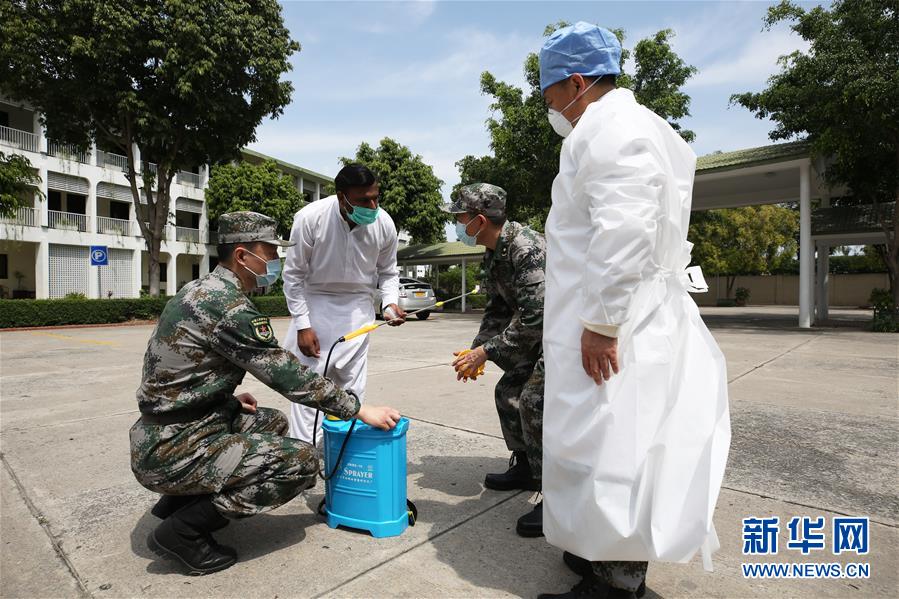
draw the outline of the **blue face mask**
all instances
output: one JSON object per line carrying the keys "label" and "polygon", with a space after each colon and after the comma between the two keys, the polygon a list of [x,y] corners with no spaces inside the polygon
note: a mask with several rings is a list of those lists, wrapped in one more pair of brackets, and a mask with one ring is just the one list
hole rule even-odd
{"label": "blue face mask", "polygon": [[[280,275],[282,268],[282,264],[280,258],[276,258],[274,259],[265,261],[266,265],[266,273],[261,275],[250,269],[246,266],[243,267],[256,276],[256,286],[262,288],[269,287],[277,281]],[[264,260],[264,259],[252,252],[247,252],[260,260]]]}
{"label": "blue face mask", "polygon": [[344,195],[344,201],[347,208],[347,217],[353,222],[362,226],[366,226],[370,225],[376,221],[379,211],[379,207],[372,209],[349,204]]}
{"label": "blue face mask", "polygon": [[456,233],[459,240],[466,245],[473,247],[477,245],[477,236],[481,231],[480,229],[473,237],[466,232],[467,226],[475,219],[471,219],[468,223],[462,223],[458,221],[456,223]]}

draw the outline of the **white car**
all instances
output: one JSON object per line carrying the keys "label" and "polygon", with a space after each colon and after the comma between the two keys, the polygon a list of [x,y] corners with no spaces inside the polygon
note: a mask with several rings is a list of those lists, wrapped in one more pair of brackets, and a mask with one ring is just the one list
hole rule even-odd
{"label": "white car", "polygon": [[[433,305],[437,300],[433,290],[430,284],[415,279],[400,277],[399,282],[399,299],[398,304],[400,308],[406,312],[413,311]],[[423,320],[427,319],[430,314],[431,310],[423,310],[415,315],[418,319]],[[376,312],[380,318],[381,314],[380,306],[376,306]]]}

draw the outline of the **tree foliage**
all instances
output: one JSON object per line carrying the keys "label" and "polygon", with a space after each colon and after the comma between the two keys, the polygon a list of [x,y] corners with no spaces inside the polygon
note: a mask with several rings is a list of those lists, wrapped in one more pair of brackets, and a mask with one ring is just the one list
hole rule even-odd
{"label": "tree foliage", "polygon": [[398,229],[409,233],[414,244],[425,244],[446,241],[444,228],[449,216],[442,211],[443,200],[440,190],[443,183],[434,173],[432,167],[424,162],[420,155],[413,154],[409,148],[390,138],[384,138],[376,148],[364,142],[359,146],[354,158],[340,158],[342,164],[362,163],[378,175],[380,185],[381,207],[391,215]]}
{"label": "tree foliage", "polygon": [[[484,72],[481,77],[481,92],[493,98],[490,108],[491,114],[486,123],[491,140],[492,155],[477,157],[469,155],[457,162],[461,177],[461,185],[476,182],[489,182],[503,187],[508,193],[507,211],[510,217],[541,230],[550,206],[551,185],[558,171],[558,162],[562,139],[553,130],[547,121],[547,111],[540,88],[538,54],[532,53],[525,58],[524,72],[528,87],[526,91],[497,79],[492,73]],[[622,74],[617,81],[618,86],[633,89],[638,100],[664,118],[689,142],[694,138],[693,132],[681,128],[678,120],[688,116],[690,98],[679,89],[697,70],[687,64],[671,49],[669,41],[675,33],[667,29],[637,43],[634,49],[634,67],[632,75],[624,70],[631,53],[624,48],[622,54]],[[560,22],[547,27],[543,34],[547,35],[568,23]],[[623,29],[612,30],[623,41]]]}
{"label": "tree foliage", "polygon": [[727,276],[727,293],[729,298],[736,275],[770,274],[794,258],[798,245],[796,240],[799,232],[799,216],[796,210],[776,205],[762,205],[737,208],[712,210],[692,213],[688,239],[695,244],[692,251],[693,262],[700,264],[706,274]]}
{"label": "tree foliage", "polygon": [[899,3],[883,0],[836,0],[829,10],[818,6],[807,11],[790,2],[783,2],[769,9],[765,22],[767,28],[784,21],[790,22],[793,31],[811,44],[808,53],[797,51],[780,59],[781,71],[769,79],[767,88],[761,92],[736,94],[730,100],[749,109],[759,118],[773,120],[776,126],[769,135],[773,140],[805,136],[812,144],[813,152],[827,161],[825,179],[831,184],[848,186],[857,201],[876,205],[888,243],[882,255],[889,271],[894,301],[899,306],[899,218],[893,218],[891,203],[899,199]]}
{"label": "tree foliage", "polygon": [[0,151],[0,216],[7,217],[14,216],[18,208],[26,203],[24,199],[26,195],[37,193],[36,186],[40,184],[41,180],[26,157],[16,154],[6,155]]}
{"label": "tree foliage", "polygon": [[213,168],[205,195],[209,217],[213,221],[223,214],[236,211],[254,211],[270,216],[278,222],[278,233],[285,238],[289,237],[294,215],[303,206],[303,200],[291,177],[283,173],[274,160],[268,160],[258,165],[245,162],[217,166]]}
{"label": "tree foliage", "polygon": [[[177,172],[208,163],[217,163],[237,157],[240,148],[255,139],[255,129],[265,116],[278,117],[290,99],[292,85],[279,79],[291,68],[287,58],[300,47],[288,36],[277,0],[86,0],[56,2],[18,0],[0,3],[0,79],[5,93],[40,110],[49,137],[84,148],[93,140],[128,157],[127,173],[139,224],[148,247],[151,294],[159,293],[159,250],[169,212],[171,183]],[[139,165],[134,148],[139,149]]]}

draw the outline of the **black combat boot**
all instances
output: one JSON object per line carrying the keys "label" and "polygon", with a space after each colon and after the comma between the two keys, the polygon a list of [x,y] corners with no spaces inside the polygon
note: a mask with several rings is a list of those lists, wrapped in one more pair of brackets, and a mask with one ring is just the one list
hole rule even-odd
{"label": "black combat boot", "polygon": [[[151,509],[151,514],[160,519],[164,520],[183,507],[197,500],[199,496],[195,495],[162,495],[157,502]],[[209,532],[213,532],[227,526],[230,521],[225,518],[223,523]]]}
{"label": "black combat boot", "polygon": [[[593,573],[592,565],[590,561],[566,551],[563,554],[563,560],[566,566],[573,572],[583,577]],[[645,578],[641,583],[637,590],[633,593],[621,589],[611,588],[609,598],[634,596],[639,599],[645,595],[646,589]]]}
{"label": "black combat boot", "polygon": [[197,496],[183,495],[161,495],[159,499],[151,509],[151,514],[156,517],[163,520],[181,508],[197,499]]}
{"label": "black combat boot", "polygon": [[555,594],[546,593],[538,595],[538,599],[608,599],[616,596],[609,593],[614,590],[605,582],[591,572],[567,592],[563,593]]}
{"label": "black combat boot", "polygon": [[489,489],[505,491],[519,489],[537,491],[541,490],[541,481],[533,478],[531,469],[524,451],[514,451],[509,462],[509,468],[505,473],[493,474],[487,474],[484,483],[485,487]]}
{"label": "black combat boot", "polygon": [[224,570],[237,562],[236,551],[220,545],[211,537],[211,531],[220,529],[227,523],[227,519],[220,514],[211,502],[211,497],[206,495],[183,507],[164,520],[149,536],[148,545],[152,550],[161,555],[175,558],[187,566],[189,575],[201,575]]}
{"label": "black combat boot", "polygon": [[532,511],[519,518],[517,522],[516,531],[519,536],[531,538],[540,537],[544,536],[543,529],[543,520],[542,499],[533,509]]}

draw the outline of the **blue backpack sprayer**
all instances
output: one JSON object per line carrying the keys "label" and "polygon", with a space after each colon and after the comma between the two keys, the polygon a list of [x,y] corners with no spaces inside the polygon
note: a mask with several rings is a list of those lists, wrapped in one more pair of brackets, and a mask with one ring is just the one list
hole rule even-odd
{"label": "blue backpack sprayer", "polygon": [[[328,416],[322,424],[324,435],[324,470],[318,474],[325,480],[325,498],[319,506],[319,513],[326,516],[328,525],[332,528],[342,526],[369,531],[374,538],[398,536],[410,525],[414,525],[417,518],[417,509],[407,497],[406,479],[407,468],[406,435],[410,421],[402,417],[393,430],[385,431],[370,426],[355,419],[348,422]],[[338,344],[371,332],[389,322],[385,321],[366,325],[337,339],[328,351],[323,372],[326,377],[333,351]],[[478,285],[472,291],[408,313],[408,317],[421,311],[437,308],[478,291]],[[316,411],[312,442],[315,446],[320,411]]]}

